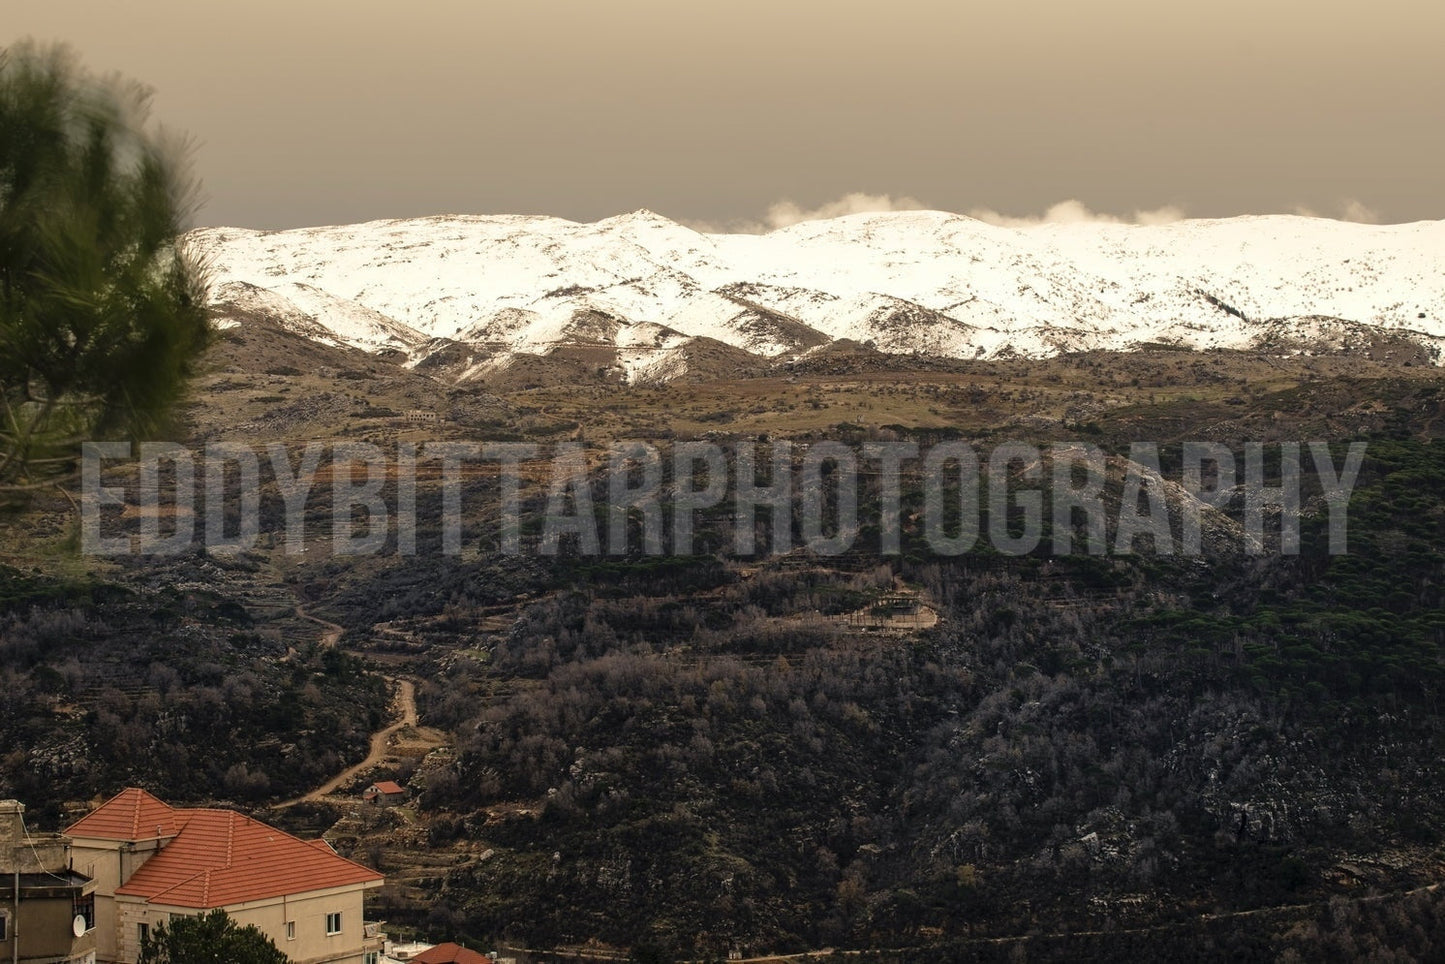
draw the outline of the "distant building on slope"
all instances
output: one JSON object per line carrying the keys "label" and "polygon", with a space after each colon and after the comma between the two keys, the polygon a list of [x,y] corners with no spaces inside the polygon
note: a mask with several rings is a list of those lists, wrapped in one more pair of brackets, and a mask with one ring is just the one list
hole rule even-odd
{"label": "distant building on slope", "polygon": [[384,940],[379,924],[363,920],[363,893],[382,886],[383,874],[339,856],[324,840],[305,841],[231,810],[174,808],[140,788],[128,788],[68,828],[73,866],[95,880],[95,946],[99,963],[135,964],[142,941],[157,924],[222,908],[241,926],[256,925],[292,961],[298,964],[378,964]]}
{"label": "distant building on slope", "polygon": [[385,944],[380,964],[405,964],[413,959],[417,955],[434,947],[435,945],[419,941],[395,942],[388,940]]}
{"label": "distant building on slope", "polygon": [[405,802],[407,795],[406,789],[393,781],[385,780],[370,784],[362,794],[362,800],[367,803],[378,806],[393,806]]}

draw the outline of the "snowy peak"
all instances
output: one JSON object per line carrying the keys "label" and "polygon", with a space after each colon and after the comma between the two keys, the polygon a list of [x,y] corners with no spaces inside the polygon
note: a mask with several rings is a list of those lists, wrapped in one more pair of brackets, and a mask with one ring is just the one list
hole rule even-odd
{"label": "snowy peak", "polygon": [[478,378],[508,367],[513,356],[545,357],[587,348],[589,363],[622,379],[678,377],[695,358],[787,359],[845,338],[888,352],[960,357],[1033,356],[1164,342],[1187,347],[1335,350],[1383,335],[1418,346],[1423,360],[1441,363],[1445,330],[1445,221],[1379,227],[1292,216],[1185,221],[1146,226],[1091,222],[1011,228],[935,211],[860,214],[798,224],[763,235],[702,233],[645,209],[590,224],[533,216],[439,217],[273,232],[223,228],[195,231],[189,239],[214,267],[214,299],[224,317],[266,314],[305,336],[375,352],[401,352],[415,365],[439,351],[487,359],[458,376]]}

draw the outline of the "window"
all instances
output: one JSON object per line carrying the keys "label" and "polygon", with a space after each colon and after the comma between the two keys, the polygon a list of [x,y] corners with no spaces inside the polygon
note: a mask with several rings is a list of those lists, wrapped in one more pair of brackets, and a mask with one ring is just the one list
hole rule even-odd
{"label": "window", "polygon": [[326,934],[329,936],[340,934],[342,930],[342,916],[341,912],[333,912],[326,915]]}
{"label": "window", "polygon": [[8,940],[8,924],[9,918],[8,914],[0,913],[0,941]]}
{"label": "window", "polygon": [[89,931],[95,927],[95,906],[93,894],[75,898],[73,902],[73,916],[83,917],[85,924],[85,929]]}
{"label": "window", "polygon": [[150,939],[150,926],[146,923],[139,923],[137,926],[137,935],[139,944],[144,948]]}
{"label": "window", "polygon": [[286,938],[288,940],[295,940],[296,925],[295,921],[287,921],[285,926]]}
{"label": "window", "polygon": [[379,964],[379,953],[374,951],[366,952],[364,956],[363,964]]}

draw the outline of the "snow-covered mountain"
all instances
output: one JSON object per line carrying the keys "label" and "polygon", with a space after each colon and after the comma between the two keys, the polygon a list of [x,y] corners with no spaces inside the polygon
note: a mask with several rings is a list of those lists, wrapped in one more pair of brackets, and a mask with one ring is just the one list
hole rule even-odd
{"label": "snow-covered mountain", "polygon": [[982,358],[1169,343],[1198,348],[1336,349],[1381,336],[1420,347],[1438,365],[1445,358],[1445,222],[1377,226],[1292,216],[1246,217],[1142,226],[1095,222],[1007,228],[940,211],[864,214],[804,223],[762,235],[701,233],[646,210],[589,224],[532,216],[440,217],[272,232],[222,228],[196,230],[189,238],[213,266],[213,297],[224,315],[263,314],[308,337],[376,352],[398,352],[414,366],[445,352],[452,377],[484,380],[523,357],[578,353],[632,381],[661,381],[681,375],[708,344],[763,361],[797,357],[844,338],[887,352]]}

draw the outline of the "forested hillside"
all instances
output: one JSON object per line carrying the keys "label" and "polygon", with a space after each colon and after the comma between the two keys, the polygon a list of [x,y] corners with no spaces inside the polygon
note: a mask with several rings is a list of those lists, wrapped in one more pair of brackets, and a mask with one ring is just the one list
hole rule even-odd
{"label": "forested hillside", "polygon": [[[373,913],[425,935],[547,947],[596,941],[660,958],[843,948],[900,948],[885,960],[1000,958],[1122,956],[1145,944],[1308,959],[1393,947],[1423,959],[1440,952],[1440,874],[1445,550],[1445,417],[1438,371],[1351,359],[1169,351],[971,364],[840,351],[765,378],[614,392],[560,385],[491,395],[440,387],[418,374],[354,352],[318,347],[256,319],[226,335],[190,415],[191,440],[425,442],[435,438],[579,444],[595,457],[615,438],[645,437],[665,452],[680,440],[709,439],[729,451],[764,440],[939,443],[1088,442],[1109,455],[1105,500],[1115,518],[1132,441],[1157,441],[1164,476],[1177,476],[1181,442],[1328,441],[1337,466],[1351,441],[1367,445],[1348,515],[1348,553],[1328,553],[1328,505],[1306,476],[1299,554],[1245,552],[1238,504],[1206,520],[1202,555],[1052,553],[1048,514],[1037,550],[1006,555],[983,539],[966,555],[939,556],[922,536],[923,479],[903,473],[900,553],[883,554],[875,524],[842,556],[767,552],[735,553],[728,504],[700,513],[695,555],[537,553],[546,473],[526,474],[521,556],[498,551],[495,474],[465,476],[461,554],[441,553],[441,490],[436,472],[419,478],[417,554],[333,555],[328,528],[332,487],[317,485],[305,513],[322,535],[290,555],[274,478],[262,475],[263,538],[243,553],[77,559],[68,502],[41,492],[7,518],[1,606],[0,795],[23,798],[43,822],[91,796],[138,783],[178,802],[227,802],[328,839],[389,875]],[[364,757],[367,736],[393,720],[388,679],[412,681],[426,733],[323,801],[274,810]],[[402,810],[359,814],[348,803],[369,778],[400,778],[415,796]],[[433,427],[409,427],[396,415],[426,403],[450,413]],[[859,517],[878,519],[879,481],[865,473]]]}

